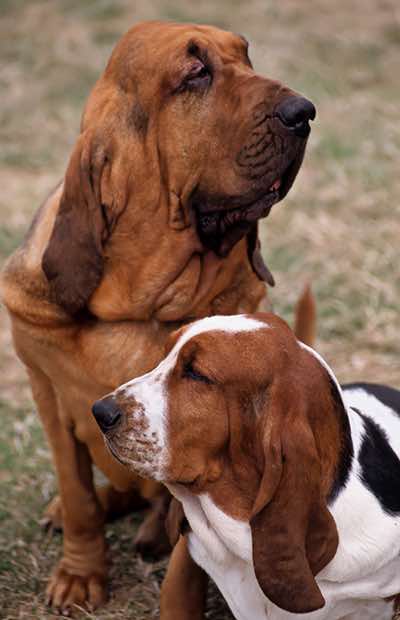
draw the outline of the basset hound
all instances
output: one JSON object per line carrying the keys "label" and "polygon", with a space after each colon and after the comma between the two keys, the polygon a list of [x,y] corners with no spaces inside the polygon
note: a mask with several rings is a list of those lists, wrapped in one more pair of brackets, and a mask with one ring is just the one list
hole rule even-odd
{"label": "basset hound", "polygon": [[203,593],[199,566],[214,580],[238,620],[288,620],[295,617],[313,620],[390,620],[400,583],[400,392],[385,386],[359,383],[340,386],[328,364],[313,349],[299,342],[285,322],[273,314],[208,317],[180,329],[171,338],[169,354],[153,371],[126,383],[94,405],[93,412],[114,457],[132,471],[164,483],[181,503],[190,530],[180,538],[173,555],[162,593],[161,618],[201,618]]}
{"label": "basset hound", "polygon": [[[138,551],[157,553],[168,550],[164,524],[169,495],[162,485],[138,477],[111,457],[89,410],[93,402],[125,381],[148,371],[162,359],[165,342],[171,331],[190,320],[210,315],[253,312],[266,305],[266,282],[274,282],[262,260],[257,231],[258,222],[289,192],[302,162],[315,109],[312,103],[280,82],[256,74],[249,59],[247,42],[243,37],[211,26],[146,21],[130,29],[118,42],[105,69],[92,90],[83,113],[81,127],[62,183],[41,206],[21,247],[8,260],[1,277],[1,297],[10,315],[15,349],[28,371],[33,395],[50,444],[57,473],[59,495],[46,510],[46,522],[63,527],[63,554],[49,581],[46,598],[53,608],[65,611],[77,604],[97,607],[106,600],[108,566],[103,523],[112,516],[143,506],[143,496],[153,508],[139,529],[135,541]],[[93,462],[111,483],[105,488],[95,488],[92,473]]]}

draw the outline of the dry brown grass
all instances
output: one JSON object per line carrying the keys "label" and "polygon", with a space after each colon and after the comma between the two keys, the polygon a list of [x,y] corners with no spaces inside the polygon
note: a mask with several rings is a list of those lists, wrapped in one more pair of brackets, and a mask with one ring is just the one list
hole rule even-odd
{"label": "dry brown grass", "polygon": [[[306,278],[312,280],[318,304],[320,335],[318,347],[343,381],[363,379],[400,384],[399,300],[400,286],[397,249],[400,230],[400,188],[398,178],[400,147],[398,60],[400,53],[400,11],[397,0],[307,0],[260,0],[189,3],[179,0],[56,0],[2,0],[0,28],[1,66],[0,134],[2,143],[0,155],[0,257],[5,257],[21,238],[37,205],[62,175],[77,132],[82,105],[113,44],[128,25],[140,19],[161,18],[212,23],[244,33],[252,43],[252,55],[257,69],[281,79],[311,98],[319,109],[303,169],[290,196],[274,210],[263,230],[265,256],[278,282],[272,296],[276,311],[291,320],[292,308]],[[60,552],[60,537],[45,535],[37,525],[43,507],[56,489],[47,449],[32,404],[23,370],[12,352],[4,311],[0,318],[0,374],[2,422],[0,432],[0,617],[11,619],[51,618],[42,601],[46,577]],[[128,518],[108,528],[108,537],[114,562],[111,575],[111,602],[97,614],[83,613],[83,617],[112,620],[152,618],[157,615],[157,600],[164,563],[145,564],[131,550],[136,521]],[[213,620],[230,617],[214,591],[208,617]]]}

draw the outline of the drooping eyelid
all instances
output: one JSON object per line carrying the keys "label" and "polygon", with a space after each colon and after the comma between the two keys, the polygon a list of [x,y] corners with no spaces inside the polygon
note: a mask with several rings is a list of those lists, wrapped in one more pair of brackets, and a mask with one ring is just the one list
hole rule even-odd
{"label": "drooping eyelid", "polygon": [[190,40],[187,46],[187,54],[191,57],[198,59],[207,69],[212,75],[213,72],[213,68],[207,48],[199,44],[195,40]]}
{"label": "drooping eyelid", "polygon": [[201,60],[197,59],[197,61],[193,62],[193,63],[190,68],[187,72],[185,77],[187,78],[193,76],[194,78],[197,74],[199,72],[205,67],[204,63]]}
{"label": "drooping eyelid", "polygon": [[188,364],[183,369],[182,378],[185,379],[190,379],[190,380],[211,385],[215,384],[215,381],[207,373],[200,369],[194,364]]}
{"label": "drooping eyelid", "polygon": [[208,56],[208,52],[206,48],[200,45],[196,41],[190,40],[187,46],[187,51],[188,55],[197,58],[207,66],[209,60]]}
{"label": "drooping eyelid", "polygon": [[[186,89],[186,83],[192,78],[196,77],[194,58],[191,64],[186,64],[185,69],[180,71],[179,76],[175,77],[172,83],[171,90],[172,94],[176,94]],[[211,69],[206,65],[205,65],[201,59],[198,59],[198,62],[203,64],[200,68],[206,67],[211,79],[211,82],[213,78],[213,74]]]}
{"label": "drooping eyelid", "polygon": [[[201,358],[201,349],[198,344],[199,343],[189,341],[180,352],[179,356],[179,360],[175,367],[180,369],[181,374],[185,374],[185,368],[191,366],[196,373],[203,376],[212,384],[217,384],[218,382],[213,372],[208,367]],[[188,343],[192,346],[187,347]]]}

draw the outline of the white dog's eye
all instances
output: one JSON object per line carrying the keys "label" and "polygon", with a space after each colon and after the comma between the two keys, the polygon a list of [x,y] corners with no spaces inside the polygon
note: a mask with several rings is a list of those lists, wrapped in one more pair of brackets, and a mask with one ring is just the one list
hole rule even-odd
{"label": "white dog's eye", "polygon": [[182,373],[183,378],[206,383],[211,384],[214,382],[210,378],[206,376],[194,368],[192,361],[185,363],[183,370],[183,375]]}

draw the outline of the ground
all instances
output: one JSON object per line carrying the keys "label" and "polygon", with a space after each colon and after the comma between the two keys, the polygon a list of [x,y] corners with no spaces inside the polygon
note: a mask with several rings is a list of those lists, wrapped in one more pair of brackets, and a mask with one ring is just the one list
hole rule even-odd
{"label": "ground", "polygon": [[[150,18],[211,23],[245,34],[251,43],[250,52],[257,70],[282,80],[311,99],[318,109],[303,168],[289,197],[275,209],[262,228],[264,256],[278,283],[271,295],[276,312],[291,321],[293,305],[306,279],[311,281],[317,299],[319,334],[317,347],[343,382],[362,379],[400,385],[399,295],[400,291],[398,248],[400,228],[400,190],[399,177],[400,141],[398,64],[400,52],[400,14],[397,0],[309,0],[303,3],[296,0],[204,0],[195,4],[178,0],[47,0],[0,0],[1,97],[0,102],[0,256],[2,261],[19,243],[37,206],[62,176],[79,127],[79,119],[84,101],[117,39],[131,23]],[[44,604],[43,593],[47,576],[60,553],[61,537],[44,533],[38,523],[44,506],[57,490],[47,446],[34,409],[24,371],[13,354],[5,311],[0,309],[0,617],[10,619],[52,618]],[[141,619],[157,617],[158,593],[165,562],[151,564],[141,561],[131,550],[136,521],[129,518],[107,528],[113,560],[110,603],[96,614],[82,613],[82,617],[103,620]],[[219,597],[212,591],[209,618],[215,620],[230,618]]]}

